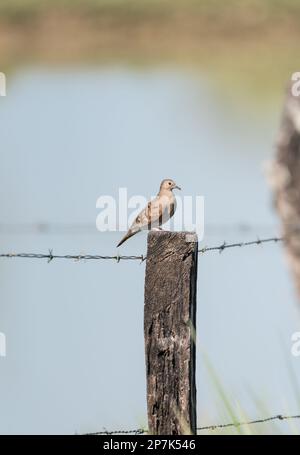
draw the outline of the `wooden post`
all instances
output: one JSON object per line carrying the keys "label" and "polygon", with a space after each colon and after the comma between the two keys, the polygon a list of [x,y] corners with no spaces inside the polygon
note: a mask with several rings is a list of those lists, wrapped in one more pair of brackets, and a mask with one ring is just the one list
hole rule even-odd
{"label": "wooden post", "polygon": [[300,296],[300,96],[294,92],[292,83],[287,90],[281,124],[278,137],[276,158],[271,169],[270,180],[274,190],[276,206],[282,223],[282,232],[285,239],[286,250],[292,272],[294,276],[299,298]]}
{"label": "wooden post", "polygon": [[148,244],[145,285],[144,327],[147,383],[147,400],[149,433],[159,435],[171,435],[196,434],[196,389],[195,378],[196,348],[195,344],[196,310],[197,250],[198,246],[196,233],[181,232],[151,231],[148,235]]}

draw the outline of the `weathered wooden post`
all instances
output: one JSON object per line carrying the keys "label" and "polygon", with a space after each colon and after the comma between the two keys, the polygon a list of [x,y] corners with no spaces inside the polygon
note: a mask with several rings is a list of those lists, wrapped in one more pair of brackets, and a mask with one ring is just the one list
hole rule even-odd
{"label": "weathered wooden post", "polygon": [[274,190],[276,206],[282,223],[282,229],[289,261],[295,280],[299,296],[300,298],[300,94],[295,91],[292,83],[287,90],[281,124],[278,137],[276,158],[271,169],[270,180]]}
{"label": "weathered wooden post", "polygon": [[183,232],[151,231],[148,235],[148,245],[145,284],[144,325],[147,387],[148,426],[150,434],[165,435],[196,434],[196,388],[195,379],[196,347],[195,343],[196,311],[197,251],[197,237],[195,233]]}

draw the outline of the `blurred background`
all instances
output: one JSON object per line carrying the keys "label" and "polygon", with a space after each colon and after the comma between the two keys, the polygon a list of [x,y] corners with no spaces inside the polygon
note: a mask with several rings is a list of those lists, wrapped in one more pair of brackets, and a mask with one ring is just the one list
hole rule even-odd
{"label": "blurred background", "polygon": [[[162,178],[173,178],[187,195],[205,196],[205,234],[201,247],[281,234],[264,171],[273,155],[286,83],[299,68],[300,4],[295,0],[238,1],[202,0],[0,0],[0,70],[7,76],[7,96],[0,99],[1,156],[0,177],[1,214],[0,218],[1,252],[47,252],[52,247],[55,254],[115,254],[121,233],[99,233],[96,229],[96,199],[102,195],[117,196],[119,187],[127,187],[129,196],[139,194],[148,197],[156,193]],[[143,327],[143,294],[145,263],[104,261],[76,262],[2,259],[0,263],[0,332],[6,333],[7,357],[0,359],[0,434],[76,433],[147,427]],[[225,250],[222,255],[212,252],[199,257],[198,300],[197,408],[199,426],[231,421],[233,411],[239,419],[300,412],[300,359],[291,355],[291,335],[300,329],[299,308],[282,247],[276,243],[259,247]],[[300,432],[296,426],[283,422],[241,429],[245,432],[282,433]],[[123,254],[146,254],[146,233],[134,237],[119,250]],[[213,374],[205,359],[213,366]]]}

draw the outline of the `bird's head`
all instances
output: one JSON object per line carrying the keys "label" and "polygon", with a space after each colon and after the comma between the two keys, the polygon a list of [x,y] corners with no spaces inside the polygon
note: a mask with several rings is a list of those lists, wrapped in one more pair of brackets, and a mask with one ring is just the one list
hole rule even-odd
{"label": "bird's head", "polygon": [[174,189],[182,190],[181,189],[172,179],[164,179],[161,183],[160,187],[160,191],[164,191],[167,190],[172,191]]}

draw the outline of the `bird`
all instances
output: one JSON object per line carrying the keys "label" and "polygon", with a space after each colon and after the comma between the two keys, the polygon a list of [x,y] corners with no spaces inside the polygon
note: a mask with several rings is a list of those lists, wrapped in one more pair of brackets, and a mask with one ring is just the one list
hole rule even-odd
{"label": "bird", "polygon": [[142,230],[149,230],[153,229],[157,230],[161,230],[160,226],[169,220],[174,215],[176,208],[176,199],[173,193],[174,189],[182,190],[172,179],[165,179],[161,182],[159,191],[157,195],[153,200],[148,202],[146,206],[136,217],[128,231],[118,244],[117,247],[121,246],[124,242],[134,235]]}

